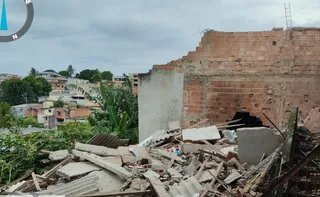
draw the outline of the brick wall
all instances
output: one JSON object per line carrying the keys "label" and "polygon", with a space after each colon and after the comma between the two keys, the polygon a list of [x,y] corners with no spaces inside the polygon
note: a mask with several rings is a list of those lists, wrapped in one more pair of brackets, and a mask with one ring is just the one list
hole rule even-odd
{"label": "brick wall", "polygon": [[91,110],[88,108],[73,108],[71,109],[70,110],[70,117],[68,117],[72,119],[74,118],[78,118],[87,117],[91,114]]}
{"label": "brick wall", "polygon": [[208,118],[212,124],[230,120],[237,111],[247,111],[262,118],[265,124],[269,124],[262,115],[262,111],[273,121],[281,127],[285,126],[292,105],[298,105],[300,109],[300,115],[303,120],[312,108],[320,105],[320,88],[316,88],[320,81],[320,29],[295,29],[291,31],[242,32],[206,32],[196,50],[178,60],[170,62],[166,65],[155,66],[154,69],[176,69],[176,71],[185,73],[183,99],[182,126],[188,126],[192,120]]}

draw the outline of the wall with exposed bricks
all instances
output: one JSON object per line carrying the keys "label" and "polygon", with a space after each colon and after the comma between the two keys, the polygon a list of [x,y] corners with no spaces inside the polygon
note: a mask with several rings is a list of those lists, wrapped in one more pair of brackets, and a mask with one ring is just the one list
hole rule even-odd
{"label": "wall with exposed bricks", "polygon": [[248,111],[257,116],[261,117],[265,124],[269,122],[263,117],[262,111],[276,124],[283,128],[286,124],[290,109],[294,105],[299,105],[300,117],[304,119],[312,108],[320,105],[320,71],[320,28],[300,29],[296,28],[290,31],[238,32],[222,32],[210,31],[205,33],[195,51],[189,52],[188,55],[164,65],[156,66],[152,69],[174,69],[179,73],[184,73],[182,125],[187,127],[193,120],[208,118],[212,124],[223,122],[231,119],[237,111]]}

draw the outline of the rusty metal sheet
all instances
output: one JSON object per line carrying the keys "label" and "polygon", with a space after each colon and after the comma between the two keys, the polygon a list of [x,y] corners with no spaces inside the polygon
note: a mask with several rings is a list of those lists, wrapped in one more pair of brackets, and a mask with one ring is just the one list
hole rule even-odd
{"label": "rusty metal sheet", "polygon": [[88,144],[100,146],[104,146],[110,148],[117,148],[120,146],[127,146],[129,141],[128,139],[119,139],[118,137],[111,135],[103,133],[98,133],[86,143]]}

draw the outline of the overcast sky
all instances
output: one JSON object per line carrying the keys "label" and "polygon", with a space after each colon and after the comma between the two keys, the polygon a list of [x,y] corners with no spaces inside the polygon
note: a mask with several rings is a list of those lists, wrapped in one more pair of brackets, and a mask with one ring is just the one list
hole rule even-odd
{"label": "overcast sky", "polygon": [[[257,31],[270,30],[274,27],[285,27],[284,1],[278,0],[115,0],[33,0],[35,11],[35,16],[31,29],[21,38],[11,43],[0,43],[0,73],[14,73],[25,76],[33,66],[40,71],[51,69],[58,71],[63,70],[70,64],[74,66],[77,72],[87,68],[92,69],[109,70],[116,75],[133,72],[147,72],[155,64],[163,64],[181,57],[197,47],[202,35],[201,31],[208,28],[220,31]],[[315,26],[319,20],[320,0],[290,0],[293,22],[293,26]],[[9,35],[22,27],[26,18],[26,7],[23,0],[6,0],[7,8],[8,31],[1,31],[0,35]]]}

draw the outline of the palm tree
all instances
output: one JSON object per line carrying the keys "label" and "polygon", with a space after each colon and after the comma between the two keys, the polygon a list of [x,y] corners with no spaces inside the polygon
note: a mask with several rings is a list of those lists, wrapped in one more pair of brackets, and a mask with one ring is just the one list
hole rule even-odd
{"label": "palm tree", "polygon": [[68,66],[66,71],[71,75],[69,76],[73,76],[73,75],[75,72],[75,68],[71,65]]}
{"label": "palm tree", "polygon": [[34,68],[31,68],[30,73],[29,71],[29,75],[34,76],[39,72]]}

